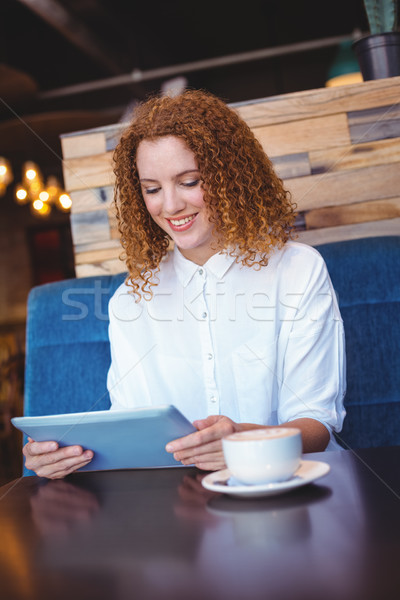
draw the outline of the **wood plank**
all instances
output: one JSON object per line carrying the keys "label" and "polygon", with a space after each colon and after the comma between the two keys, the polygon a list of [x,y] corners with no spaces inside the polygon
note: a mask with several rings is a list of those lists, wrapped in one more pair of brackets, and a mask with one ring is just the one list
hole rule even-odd
{"label": "wood plank", "polygon": [[75,264],[78,265],[90,263],[101,263],[105,261],[111,260],[118,259],[122,253],[122,249],[119,244],[118,247],[110,248],[106,248],[84,252],[75,255]]}
{"label": "wood plank", "polygon": [[383,220],[376,222],[370,222],[319,229],[299,232],[296,241],[314,246],[316,245],[352,239],[358,239],[366,237],[370,237],[390,235],[400,235],[400,217],[395,219]]}
{"label": "wood plank", "polygon": [[108,216],[106,211],[91,211],[91,212],[72,214],[70,215],[72,239],[73,239],[74,246],[98,241],[109,240],[110,238],[110,232]]}
{"label": "wood plank", "polygon": [[377,121],[383,121],[400,120],[400,97],[397,102],[373,108],[353,111],[348,111],[349,125],[357,125],[368,124]]}
{"label": "wood plank", "polygon": [[336,87],[302,91],[243,103],[237,103],[232,105],[251,128],[309,118],[316,115],[323,116],[386,105],[399,102],[400,93],[400,76],[391,78],[364,82],[350,85]]}
{"label": "wood plank", "polygon": [[309,152],[309,158],[312,174],[318,174],[342,170],[355,169],[382,164],[400,162],[400,138],[376,141],[369,143],[363,143],[358,145],[346,146],[335,148],[318,150]]}
{"label": "wood plank", "polygon": [[375,140],[400,137],[400,106],[398,102],[387,106],[358,111],[353,111],[348,113],[348,119],[350,132],[352,143],[368,142]]}
{"label": "wood plank", "polygon": [[305,230],[306,226],[305,215],[308,213],[304,212],[306,211],[296,212],[294,226],[297,232],[298,231]]}
{"label": "wood plank", "polygon": [[119,240],[113,239],[103,240],[96,242],[91,242],[84,244],[79,244],[74,246],[74,250],[75,254],[79,254],[85,252],[93,251],[112,248],[119,248],[122,252],[122,248],[120,244]]}
{"label": "wood plank", "polygon": [[118,124],[114,130],[108,130],[106,133],[106,151],[113,151],[119,142],[122,134],[128,126],[128,123],[121,123],[123,124]]}
{"label": "wood plank", "polygon": [[114,177],[112,165],[112,152],[106,152],[108,153],[87,157],[69,159],[63,162],[63,170],[65,187],[69,192],[88,188],[113,186],[114,181]]}
{"label": "wood plank", "polygon": [[81,135],[61,137],[61,142],[63,157],[65,159],[101,154],[106,152],[106,138],[104,133],[87,133]]}
{"label": "wood plank", "polygon": [[285,187],[291,192],[293,201],[297,204],[297,211],[303,211],[330,206],[334,206],[397,197],[399,190],[399,170],[392,164],[360,169],[326,173],[319,175],[314,175],[306,177],[290,179],[284,182]]}
{"label": "wood plank", "polygon": [[256,128],[253,130],[255,135],[259,140],[268,156],[272,157],[289,154],[307,152],[311,150],[318,150],[324,148],[330,148],[338,146],[350,145],[350,138],[346,114],[339,114],[334,116],[318,117],[282,124]]}
{"label": "wood plank", "polygon": [[297,153],[288,155],[271,157],[271,161],[278,176],[282,179],[287,179],[309,175],[311,174],[311,168],[308,153]]}
{"label": "wood plank", "polygon": [[106,187],[92,188],[70,192],[70,196],[72,200],[71,212],[75,214],[76,213],[87,212],[97,210],[106,210],[111,206],[113,202],[114,189],[111,185]]}
{"label": "wood plank", "polygon": [[[237,103],[230,104],[251,127],[257,127],[315,117],[316,113],[321,116],[360,110],[397,103],[400,96],[400,76],[391,78],[378,80],[331,88],[323,88],[303,91]],[[63,135],[62,139],[79,135],[101,133],[105,135],[107,151],[113,150],[121,134],[126,127],[126,123],[114,124]]]}
{"label": "wood plank", "polygon": [[390,199],[366,202],[335,207],[331,207],[312,210],[305,213],[305,218],[306,230],[327,227],[331,227],[372,221],[376,221],[400,217],[400,197]]}
{"label": "wood plank", "polygon": [[110,229],[110,235],[111,239],[119,239],[120,237],[115,210],[112,206],[111,208],[108,212],[109,225]]}
{"label": "wood plank", "polygon": [[[128,123],[117,123],[99,127],[92,129],[84,130],[72,133],[64,134],[60,136],[62,140],[67,139],[71,139],[78,137],[78,136],[101,135],[103,140],[103,148],[102,153],[113,150],[119,141],[121,135],[128,125]],[[66,158],[73,158],[78,155],[72,154],[69,156],[63,156]],[[74,148],[75,144],[71,141],[70,145]],[[98,152],[93,152],[94,154]]]}
{"label": "wood plank", "polygon": [[89,264],[76,265],[76,276],[80,278],[94,275],[105,275],[122,273],[126,272],[126,267],[125,263],[118,259],[113,259],[109,260],[106,260],[102,262],[93,264],[87,263]]}

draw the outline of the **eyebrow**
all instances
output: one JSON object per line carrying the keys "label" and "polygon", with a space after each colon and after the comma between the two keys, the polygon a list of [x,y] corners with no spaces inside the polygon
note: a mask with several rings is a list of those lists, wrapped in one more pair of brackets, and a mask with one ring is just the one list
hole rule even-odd
{"label": "eyebrow", "polygon": [[[199,169],[189,169],[175,175],[175,177],[180,177],[187,174],[192,173],[200,173]],[[146,182],[144,181],[152,182],[156,182],[159,180],[148,178],[142,178],[141,177],[140,182]]]}

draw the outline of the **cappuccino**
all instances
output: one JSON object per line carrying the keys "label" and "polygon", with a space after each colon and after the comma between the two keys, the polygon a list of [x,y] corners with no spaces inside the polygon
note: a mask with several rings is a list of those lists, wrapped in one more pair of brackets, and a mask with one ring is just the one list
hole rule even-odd
{"label": "cappuccino", "polygon": [[281,428],[275,427],[273,428],[257,429],[238,432],[231,434],[224,439],[230,440],[245,441],[250,440],[273,439],[296,435],[298,434],[299,430],[294,428]]}
{"label": "cappuccino", "polygon": [[301,433],[299,429],[287,427],[282,428],[277,427],[249,430],[231,434],[221,440],[226,464],[230,472],[240,483],[257,485],[258,484],[275,483],[287,480],[291,477],[300,465],[302,446]]}

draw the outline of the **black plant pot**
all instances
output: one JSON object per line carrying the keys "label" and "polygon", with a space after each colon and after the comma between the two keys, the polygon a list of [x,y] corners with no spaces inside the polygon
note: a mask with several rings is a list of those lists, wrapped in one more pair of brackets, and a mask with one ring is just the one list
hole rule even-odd
{"label": "black plant pot", "polygon": [[353,43],[353,48],[357,57],[362,75],[364,80],[371,80],[397,76],[400,76],[400,32],[386,32],[386,33],[371,35],[361,38]]}

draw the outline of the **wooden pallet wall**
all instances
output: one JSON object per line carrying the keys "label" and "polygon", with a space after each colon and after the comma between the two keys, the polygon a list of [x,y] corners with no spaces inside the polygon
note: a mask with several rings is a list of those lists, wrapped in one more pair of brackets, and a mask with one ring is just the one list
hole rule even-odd
{"label": "wooden pallet wall", "polygon": [[[262,144],[297,205],[298,214],[297,221],[298,239],[311,245],[340,240],[378,235],[400,234],[400,77],[396,77],[347,86],[306,91],[233,105],[250,126]],[[71,225],[74,245],[77,276],[125,271],[125,266],[118,258],[121,252],[112,205],[113,189],[112,152],[123,129],[121,124],[62,135],[65,186],[72,198]]]}

